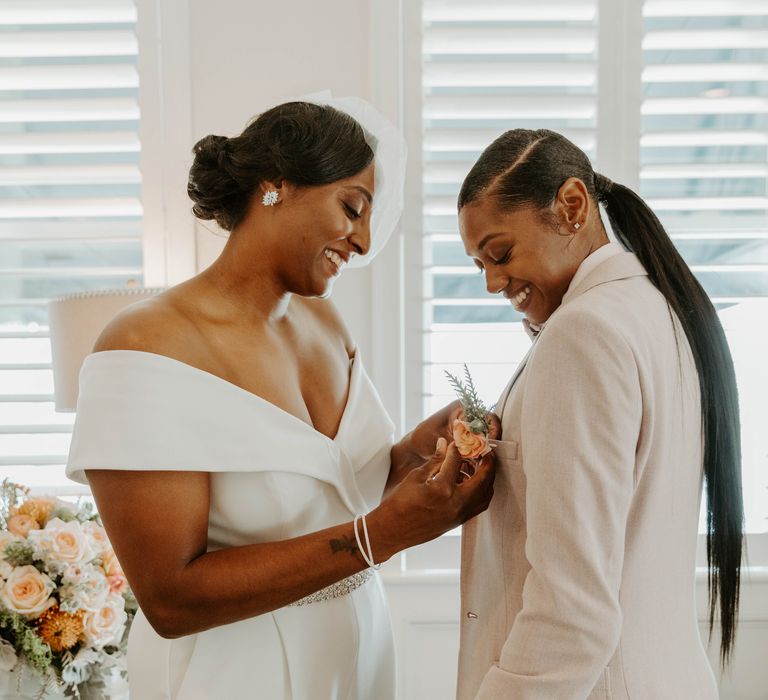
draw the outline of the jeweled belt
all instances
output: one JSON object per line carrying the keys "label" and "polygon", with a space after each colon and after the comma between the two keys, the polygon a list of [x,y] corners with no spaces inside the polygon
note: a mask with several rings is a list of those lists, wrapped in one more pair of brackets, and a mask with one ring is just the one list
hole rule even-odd
{"label": "jeweled belt", "polygon": [[349,594],[353,591],[359,588],[372,578],[373,574],[370,569],[366,569],[319,590],[288,605],[291,606],[302,606],[322,601],[338,598]]}

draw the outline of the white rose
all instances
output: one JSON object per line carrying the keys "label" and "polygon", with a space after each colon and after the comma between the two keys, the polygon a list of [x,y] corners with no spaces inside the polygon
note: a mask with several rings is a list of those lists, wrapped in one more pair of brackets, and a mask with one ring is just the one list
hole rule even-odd
{"label": "white rose", "polygon": [[115,645],[119,644],[122,638],[127,620],[127,614],[124,608],[124,599],[118,595],[110,595],[102,608],[96,611],[91,610],[86,612],[83,619],[84,627],[84,635],[89,646],[100,647],[111,644]]}
{"label": "white rose", "polygon": [[90,545],[91,549],[96,556],[100,555],[111,549],[111,547],[106,532],[103,527],[94,521],[88,521],[82,524],[82,529],[85,533]]}
{"label": "white rose", "polygon": [[83,609],[94,611],[99,610],[107,604],[107,599],[110,593],[110,585],[102,570],[93,566],[87,565],[80,569],[80,579],[76,582],[65,581],[60,590],[60,597],[65,607],[72,610]]}
{"label": "white rose", "polygon": [[78,584],[83,580],[86,575],[84,568],[81,564],[71,563],[67,565],[62,574],[64,583]]}
{"label": "white rose", "polygon": [[54,560],[70,563],[76,563],[87,562],[94,558],[94,554],[90,546],[89,540],[78,521],[65,522],[58,518],[52,518],[43,530],[30,532],[29,539],[31,540]]}
{"label": "white rose", "polygon": [[46,575],[41,573],[33,566],[29,565],[14,568],[0,591],[0,603],[10,610],[34,619],[48,608],[55,604],[55,600],[49,596],[55,588],[53,581]]}
{"label": "white rose", "polygon": [[16,665],[18,660],[15,649],[10,643],[3,639],[0,639],[0,672],[10,672]]}

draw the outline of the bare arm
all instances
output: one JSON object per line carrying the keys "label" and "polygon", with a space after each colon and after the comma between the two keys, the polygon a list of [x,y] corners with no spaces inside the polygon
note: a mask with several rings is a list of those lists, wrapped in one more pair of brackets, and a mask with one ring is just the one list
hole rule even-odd
{"label": "bare arm", "polygon": [[[204,472],[138,472],[88,469],[87,475],[105,526],[128,579],[149,622],[160,635],[171,638],[186,635],[272,611],[366,568],[356,546],[351,522],[288,540],[229,548],[207,553],[207,536],[209,509],[209,475]],[[491,497],[494,465],[490,459],[471,481],[461,485],[454,483],[461,461],[453,445],[446,454],[436,454],[428,464],[413,471],[385,501],[367,517],[375,561],[383,561],[404,548],[432,539],[485,509]],[[439,478],[433,481],[428,477],[439,471]]]}

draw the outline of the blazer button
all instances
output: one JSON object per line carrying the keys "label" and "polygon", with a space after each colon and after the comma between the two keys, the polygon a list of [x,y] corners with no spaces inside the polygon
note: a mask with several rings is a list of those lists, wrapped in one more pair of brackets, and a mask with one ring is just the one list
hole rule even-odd
{"label": "blazer button", "polygon": [[468,614],[466,615],[468,619],[478,619],[478,615],[471,611],[466,613]]}

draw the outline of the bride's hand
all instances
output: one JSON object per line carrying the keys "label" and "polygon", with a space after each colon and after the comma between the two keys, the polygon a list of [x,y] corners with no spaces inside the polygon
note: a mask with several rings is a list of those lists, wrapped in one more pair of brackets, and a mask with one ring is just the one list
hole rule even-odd
{"label": "bride's hand", "polygon": [[368,516],[368,526],[371,533],[373,551],[381,561],[404,549],[433,539],[484,511],[489,505],[493,492],[496,463],[493,451],[475,463],[472,478],[461,480],[461,472],[471,465],[459,455],[456,445],[440,437],[436,450],[423,466],[413,469]]}
{"label": "bride's hand", "polygon": [[452,441],[452,425],[454,420],[460,417],[462,413],[460,402],[457,400],[447,405],[418,424],[400,443],[409,455],[412,461],[420,465],[432,458],[437,440],[442,437],[449,441]]}

